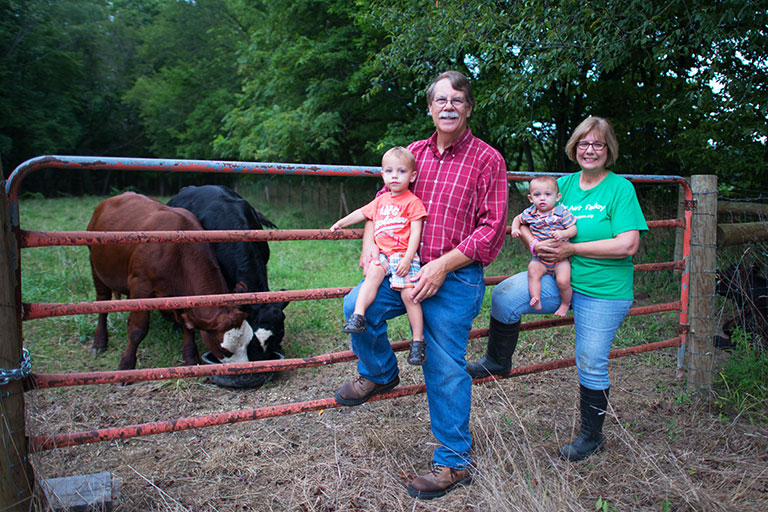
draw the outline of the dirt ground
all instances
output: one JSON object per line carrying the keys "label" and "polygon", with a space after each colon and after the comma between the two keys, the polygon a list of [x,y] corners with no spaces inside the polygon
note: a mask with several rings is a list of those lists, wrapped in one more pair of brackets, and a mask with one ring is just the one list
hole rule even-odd
{"label": "dirt ground", "polygon": [[[429,469],[433,444],[425,395],[419,395],[291,416],[45,451],[31,456],[37,479],[107,472],[122,482],[116,511],[366,511],[645,510],[768,511],[768,425],[722,416],[709,400],[687,395],[684,381],[675,378],[674,350],[612,360],[611,411],[605,427],[606,450],[582,463],[572,464],[556,459],[557,447],[570,439],[577,424],[576,369],[570,368],[478,385],[473,388],[474,484],[431,502],[412,500],[405,489],[411,479]],[[27,393],[28,434],[43,435],[163,420],[331,397],[335,389],[356,372],[354,362],[285,372],[262,388],[241,390],[217,387],[204,379],[150,382],[125,386],[94,386]],[[409,367],[400,353],[402,386],[422,382],[421,369]],[[471,341],[471,356],[481,353],[485,340]],[[516,356],[516,364],[534,363],[523,352]]]}

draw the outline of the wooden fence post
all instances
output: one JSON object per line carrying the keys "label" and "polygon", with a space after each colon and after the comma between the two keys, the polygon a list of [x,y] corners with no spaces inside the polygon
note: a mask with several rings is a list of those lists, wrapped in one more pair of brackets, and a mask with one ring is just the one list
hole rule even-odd
{"label": "wooden fence post", "polygon": [[[0,510],[24,511],[32,509],[30,504],[33,485],[33,477],[27,454],[23,387],[21,380],[11,380],[5,385],[0,385],[0,442]],[[2,245],[0,252],[0,368],[7,370],[19,369],[22,349],[20,304],[17,303],[16,287],[17,281],[16,275],[17,245],[10,228],[8,212],[8,202],[5,192],[5,180],[0,180],[0,238]]]}
{"label": "wooden fence post", "polygon": [[714,319],[714,302],[716,259],[717,197],[717,177],[712,175],[696,175],[691,177],[691,185],[695,208],[692,215],[690,260],[689,319],[690,329],[686,344],[687,378],[687,388],[689,392],[700,392],[707,393],[711,391],[713,376],[713,362],[714,356],[713,337],[715,332]]}

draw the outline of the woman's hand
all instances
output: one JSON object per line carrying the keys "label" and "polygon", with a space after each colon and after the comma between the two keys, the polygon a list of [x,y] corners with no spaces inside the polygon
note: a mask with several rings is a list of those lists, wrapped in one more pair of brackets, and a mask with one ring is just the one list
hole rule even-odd
{"label": "woman's hand", "polygon": [[552,239],[546,239],[535,243],[534,250],[539,259],[550,262],[558,262],[567,259],[575,253],[575,245],[567,241]]}
{"label": "woman's hand", "polygon": [[619,234],[612,238],[587,242],[573,243],[566,241],[558,241],[551,239],[540,241],[535,244],[534,251],[539,258],[545,261],[555,262],[563,260],[576,254],[578,249],[578,256],[599,259],[622,259],[635,254],[639,247],[640,239],[639,230],[630,230]]}

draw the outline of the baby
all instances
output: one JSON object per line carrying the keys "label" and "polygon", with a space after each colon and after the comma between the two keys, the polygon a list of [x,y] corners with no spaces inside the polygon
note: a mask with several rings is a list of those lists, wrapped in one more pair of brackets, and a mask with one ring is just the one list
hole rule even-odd
{"label": "baby", "polygon": [[534,254],[534,246],[539,241],[550,239],[565,241],[575,236],[577,232],[575,217],[563,205],[556,205],[561,197],[556,179],[550,176],[539,176],[530,180],[528,198],[533,204],[513,219],[511,235],[514,239],[520,236],[520,227],[523,223],[528,226],[534,238],[530,245],[531,253],[533,257],[528,266],[528,274],[530,305],[537,310],[541,310],[541,278],[548,273],[554,276],[561,296],[561,304],[554,313],[557,316],[565,316],[569,310],[573,293],[570,284],[571,269],[569,260],[565,259],[555,263],[541,260]]}

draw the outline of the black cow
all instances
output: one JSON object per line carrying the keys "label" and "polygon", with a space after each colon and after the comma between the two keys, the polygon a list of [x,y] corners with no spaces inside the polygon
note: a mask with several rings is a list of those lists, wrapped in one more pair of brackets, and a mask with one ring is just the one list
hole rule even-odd
{"label": "black cow", "polygon": [[723,331],[727,337],[715,336],[714,342],[716,347],[725,348],[732,348],[734,345],[730,340],[733,327],[741,326],[747,333],[753,334],[753,340],[756,344],[760,343],[768,350],[768,282],[762,273],[758,265],[740,265],[736,264],[718,273],[716,293],[733,301],[738,312],[723,323]]}
{"label": "black cow", "polygon": [[[194,214],[206,230],[258,230],[277,227],[234,191],[224,186],[205,185],[185,187],[168,202],[169,206],[185,208]],[[211,244],[225,280],[231,290],[237,283],[244,283],[248,292],[258,292],[269,291],[267,272],[267,265],[270,253],[267,242],[217,242]],[[250,343],[248,347],[248,359],[252,361],[276,358],[277,354],[282,355],[281,343],[283,339],[285,316],[283,310],[288,302],[276,303],[250,304],[241,306],[242,310],[248,313],[247,320],[254,332],[254,342],[258,339],[259,343]]]}

